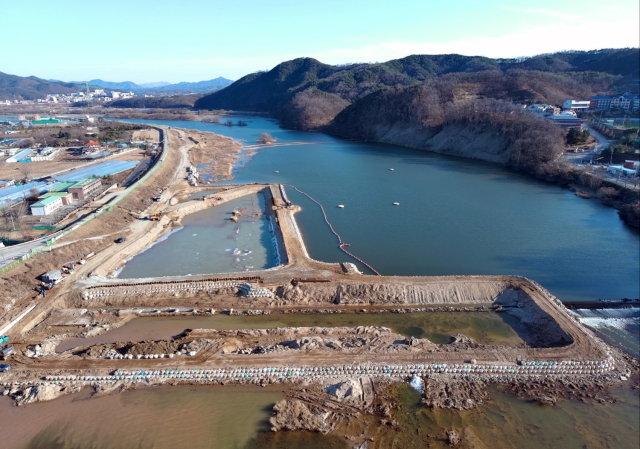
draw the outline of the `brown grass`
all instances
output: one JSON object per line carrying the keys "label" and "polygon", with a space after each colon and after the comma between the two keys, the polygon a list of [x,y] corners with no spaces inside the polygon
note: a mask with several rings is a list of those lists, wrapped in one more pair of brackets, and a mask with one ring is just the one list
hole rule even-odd
{"label": "brown grass", "polygon": [[0,318],[3,322],[8,321],[10,317],[19,314],[32,299],[36,298],[38,294],[36,288],[41,282],[36,278],[50,270],[60,268],[65,262],[76,261],[80,258],[80,253],[84,254],[101,251],[113,242],[109,240],[85,240],[56,249],[52,252],[40,254],[33,258],[2,274],[0,281]]}

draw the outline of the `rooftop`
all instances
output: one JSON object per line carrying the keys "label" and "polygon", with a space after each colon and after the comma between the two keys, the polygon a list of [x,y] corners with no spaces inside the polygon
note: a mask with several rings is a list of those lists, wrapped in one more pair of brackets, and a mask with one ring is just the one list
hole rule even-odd
{"label": "rooftop", "polygon": [[62,182],[55,186],[50,189],[50,192],[66,192],[68,188],[75,184],[75,182],[65,181],[67,182]]}
{"label": "rooftop", "polygon": [[57,197],[65,197],[69,195],[71,195],[67,192],[50,192],[39,196],[44,199],[44,198]]}
{"label": "rooftop", "polygon": [[81,188],[94,182],[98,180],[98,178],[92,177],[91,178],[87,178],[81,181],[75,183],[71,186],[68,188]]}
{"label": "rooftop", "polygon": [[138,165],[138,161],[123,161],[118,160],[114,161],[108,161],[85,167],[76,169],[62,175],[55,175],[54,178],[59,181],[81,181],[89,177],[102,177],[115,174],[132,168]]}
{"label": "rooftop", "polygon": [[31,207],[43,207],[54,202],[60,198],[56,196],[52,196],[52,197],[45,198],[38,202],[33,204]]}

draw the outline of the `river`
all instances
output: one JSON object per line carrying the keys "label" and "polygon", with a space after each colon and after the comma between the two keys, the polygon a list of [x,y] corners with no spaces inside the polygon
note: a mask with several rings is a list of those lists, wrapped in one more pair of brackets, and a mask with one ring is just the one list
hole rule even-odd
{"label": "river", "polygon": [[[595,201],[579,198],[571,191],[489,163],[388,145],[345,141],[323,134],[280,129],[274,120],[256,117],[230,117],[235,121],[242,119],[249,124],[244,128],[197,122],[155,121],[164,125],[215,132],[253,145],[261,132],[268,132],[278,139],[278,144],[300,142],[316,144],[266,147],[236,168],[235,183],[271,182],[292,184],[316,198],[324,205],[335,228],[351,246],[350,250],[385,275],[507,274],[523,275],[539,282],[562,300],[575,301],[640,297],[640,243],[638,232],[624,225],[616,211]],[[289,198],[304,209],[297,218],[312,258],[328,262],[345,261],[347,256],[339,250],[317,207],[305,197],[288,188]]]}
{"label": "river", "polygon": [[[154,122],[167,125],[216,132],[253,144],[260,133],[269,131],[281,143],[312,142],[316,144],[267,147],[237,165],[234,182],[279,182],[292,184],[323,202],[335,227],[354,252],[383,274],[412,275],[470,274],[519,274],[535,279],[563,300],[591,300],[640,296],[639,276],[639,234],[624,225],[614,210],[576,196],[571,192],[492,164],[392,146],[343,141],[321,134],[281,130],[274,121],[252,117],[231,117],[249,122],[245,128],[195,122]],[[312,433],[264,433],[271,405],[282,396],[273,390],[250,388],[171,387],[135,391],[84,402],[75,395],[13,411],[6,398],[0,398],[0,415],[9,447],[220,447],[345,447],[345,440]],[[490,401],[478,409],[461,412],[421,408],[409,391],[400,391],[401,406],[397,427],[377,425],[376,439],[369,447],[425,447],[446,447],[444,429],[453,428],[488,447],[563,448],[601,447],[624,448],[640,446],[640,411],[638,393],[620,387],[614,393],[619,402],[610,404],[561,401],[556,407],[542,407],[532,402],[519,400],[492,387]],[[331,262],[345,260],[314,203],[288,188],[289,198],[304,209],[297,218],[312,258]]]}

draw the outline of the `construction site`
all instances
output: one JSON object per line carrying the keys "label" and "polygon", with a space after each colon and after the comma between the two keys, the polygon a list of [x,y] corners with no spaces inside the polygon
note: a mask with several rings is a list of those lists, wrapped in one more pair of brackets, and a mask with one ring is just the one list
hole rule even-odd
{"label": "construction site", "polygon": [[[343,263],[326,263],[310,258],[295,216],[301,209],[287,198],[287,190],[296,187],[279,184],[225,185],[203,188],[188,182],[187,168],[209,158],[218,159],[217,174],[228,178],[240,146],[229,139],[207,137],[213,143],[209,149],[199,144],[204,136],[189,136],[188,131],[169,129],[166,160],[127,200],[57,242],[60,248],[88,241],[95,242],[94,254],[45,295],[30,294],[28,300],[15,300],[2,320],[14,352],[8,359],[12,369],[0,374],[5,393],[19,404],[51,399],[89,386],[101,393],[152,385],[203,384],[223,385],[232,384],[280,385],[288,398],[276,406],[271,423],[274,429],[330,431],[350,416],[375,413],[385,386],[407,381],[424,395],[426,402],[444,407],[471,408],[480,403],[479,383],[525,384],[555,381],[579,385],[612,384],[630,377],[632,369],[624,357],[583,326],[554,295],[533,280],[516,276],[461,276],[415,277],[382,276],[349,251],[321,209],[345,256]],[[118,279],[117,273],[128,260],[176,230],[186,217],[256,193],[263,196],[275,261],[270,268],[233,272]],[[475,334],[442,323],[448,319],[479,324],[493,330]],[[427,325],[403,326],[398,316],[410,323],[413,316],[440,329],[431,333]],[[27,273],[39,275],[49,267],[34,264]],[[446,385],[462,385],[454,394]],[[113,237],[123,237],[122,243],[113,243]],[[194,147],[197,163],[190,159]]]}

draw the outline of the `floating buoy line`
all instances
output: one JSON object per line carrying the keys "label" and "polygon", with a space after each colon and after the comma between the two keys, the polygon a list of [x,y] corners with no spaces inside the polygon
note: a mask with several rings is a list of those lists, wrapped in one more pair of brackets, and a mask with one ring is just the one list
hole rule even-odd
{"label": "floating buoy line", "polygon": [[[300,190],[294,186],[287,184],[282,184],[292,188],[301,194],[307,197],[319,206],[322,212],[325,221],[329,227],[331,231],[337,238],[339,242],[339,246],[340,250],[347,254],[355,260],[361,263],[371,270],[374,273],[379,276],[382,275],[370,265],[358,257],[346,250],[345,247],[351,246],[350,244],[343,242],[341,236],[337,233],[328,219],[324,208],[321,203],[316,200],[308,194]],[[345,207],[343,205],[339,205],[340,209]]]}

